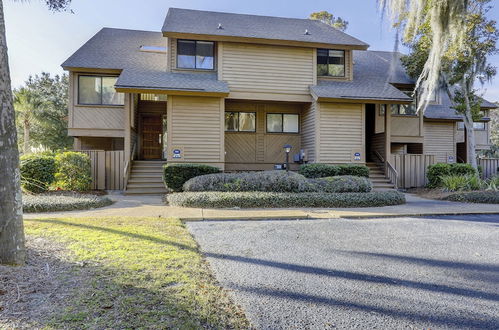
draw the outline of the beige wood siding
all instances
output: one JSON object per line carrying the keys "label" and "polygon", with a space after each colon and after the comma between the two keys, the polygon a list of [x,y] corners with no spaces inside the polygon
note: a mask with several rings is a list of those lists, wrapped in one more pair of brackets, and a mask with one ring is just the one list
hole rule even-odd
{"label": "beige wood siding", "polygon": [[[490,142],[490,133],[489,129],[490,125],[489,123],[485,123],[485,130],[475,130],[475,141],[477,149],[480,149],[489,148],[491,143]],[[456,142],[457,143],[465,142],[464,135],[465,137],[464,130],[461,130],[457,129],[457,123],[456,126],[456,130],[455,134]]]}
{"label": "beige wood siding", "polygon": [[228,82],[231,92],[237,93],[242,92],[276,94],[309,95],[309,86],[314,84],[314,52],[312,48],[308,48],[232,43],[223,43],[219,56],[223,56],[221,63],[221,78]]}
{"label": "beige wood siding", "polygon": [[[169,96],[167,108],[168,108],[167,118],[168,126],[168,161],[177,162],[216,163],[218,164],[224,162],[224,104],[223,99],[206,97]],[[173,149],[178,149],[182,150],[182,158],[178,159],[172,159]]]}
{"label": "beige wood siding", "polygon": [[365,162],[365,113],[363,104],[320,103],[320,148],[318,162],[325,163],[348,163],[353,162],[353,153],[360,152],[362,156],[361,162]]}
{"label": "beige wood siding", "polygon": [[[125,128],[125,110],[124,106],[92,106],[78,105],[78,78],[79,74],[71,72],[69,83],[70,93],[68,121],[68,127],[70,135],[74,135],[77,131],[83,132],[83,130],[94,130],[91,136],[122,136]],[[85,75],[89,75],[87,72]]]}
{"label": "beige wood siding", "polygon": [[397,116],[392,114],[391,118],[391,122],[392,136],[421,136],[422,131],[420,128],[420,120],[419,116]]}
{"label": "beige wood siding", "polygon": [[301,120],[302,124],[302,136],[301,143],[302,147],[305,151],[309,162],[314,162],[316,158],[316,145],[317,141],[316,137],[317,129],[317,121],[318,117],[317,112],[317,102],[314,102],[309,105],[305,107]]}
{"label": "beige wood siding", "polygon": [[445,163],[447,162],[449,156],[453,156],[455,160],[456,152],[456,146],[454,138],[454,127],[455,123],[451,122],[425,122],[424,125],[425,130],[424,139],[424,153],[430,155],[435,155],[436,159],[436,162]]}
{"label": "beige wood siding", "polygon": [[246,112],[256,112],[256,130],[254,133],[236,132],[225,132],[225,154],[226,170],[266,170],[273,169],[274,164],[280,164],[284,163],[285,155],[283,148],[284,144],[291,144],[292,148],[290,160],[292,169],[297,169],[297,165],[293,164],[292,155],[298,153],[301,147],[301,142],[302,138],[300,133],[266,133],[266,113],[298,113],[301,117],[303,107],[301,104],[285,103],[258,103],[242,101],[236,101],[226,100],[225,111]]}

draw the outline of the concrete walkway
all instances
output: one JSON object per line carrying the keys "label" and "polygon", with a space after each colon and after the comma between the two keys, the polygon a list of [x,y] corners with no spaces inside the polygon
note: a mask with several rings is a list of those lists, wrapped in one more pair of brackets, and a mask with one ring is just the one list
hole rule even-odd
{"label": "concrete walkway", "polygon": [[205,209],[172,207],[164,205],[162,201],[162,196],[135,196],[113,195],[106,196],[115,201],[113,205],[103,208],[81,211],[77,211],[46,213],[29,213],[24,215],[25,218],[70,217],[101,217],[122,216],[145,217],[177,217],[183,220],[214,220],[261,219],[298,219],[315,218],[319,219],[342,218],[365,218],[411,216],[470,214],[499,214],[499,204],[473,204],[425,199],[406,193],[407,204],[403,205],[366,208],[345,208],[323,209],[312,208],[280,209]]}

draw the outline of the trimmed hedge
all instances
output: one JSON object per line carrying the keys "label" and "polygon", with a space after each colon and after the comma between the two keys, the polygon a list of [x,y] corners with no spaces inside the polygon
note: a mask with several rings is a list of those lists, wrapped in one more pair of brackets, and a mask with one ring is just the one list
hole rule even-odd
{"label": "trimmed hedge", "polygon": [[92,181],[91,172],[91,165],[90,158],[87,154],[76,152],[63,152],[55,156],[56,165],[57,171],[55,175],[56,181],[55,185],[62,190],[79,191],[85,191],[90,190]]}
{"label": "trimmed hedge", "polygon": [[189,180],[184,184],[183,189],[185,191],[197,192],[202,191],[213,191],[230,192],[253,191],[282,192],[307,192],[314,191],[312,183],[302,175],[293,172],[279,171],[262,171],[258,172],[224,173],[211,174],[195,177]]}
{"label": "trimmed hedge", "polygon": [[354,176],[369,177],[369,167],[362,165],[349,164],[339,165],[333,165],[318,163],[314,163],[312,164],[305,164],[300,166],[299,173],[308,178],[319,178],[336,176],[341,175],[349,175]]}
{"label": "trimmed hedge", "polygon": [[68,194],[45,194],[31,195],[27,194],[23,195],[23,210],[25,213],[44,212],[70,211],[75,210],[82,210],[107,206],[113,203],[110,199],[103,197],[92,195],[79,194],[75,193]]}
{"label": "trimmed hedge", "polygon": [[499,204],[499,191],[478,191],[476,192],[456,193],[448,196],[444,199],[457,202],[477,203]]}
{"label": "trimmed hedge", "polygon": [[433,165],[428,166],[427,177],[429,182],[427,186],[433,188],[442,186],[442,176],[467,175],[478,175],[477,171],[469,164],[461,163],[454,163],[450,164],[442,163],[438,163]]}
{"label": "trimmed hedge", "polygon": [[314,191],[318,192],[335,193],[362,192],[366,193],[372,191],[372,184],[370,180],[364,177],[354,176],[350,176],[346,175],[344,176],[327,177],[325,178],[311,179],[311,181],[314,185]]}
{"label": "trimmed hedge", "polygon": [[169,205],[181,207],[210,208],[295,208],[299,207],[322,208],[336,208],[373,207],[405,204],[405,197],[402,193],[395,191],[387,191],[385,192],[353,193],[286,193],[264,192],[188,192],[169,194],[165,197]]}
{"label": "trimmed hedge", "polygon": [[20,156],[20,168],[22,188],[30,192],[36,193],[40,193],[48,190],[49,186],[55,181],[56,163],[54,157],[46,154],[32,154],[28,155]]}
{"label": "trimmed hedge", "polygon": [[199,176],[208,174],[219,173],[220,169],[216,167],[207,165],[199,164],[168,164],[164,166],[163,176],[163,180],[166,186],[170,189],[174,191],[182,191],[182,188],[185,182],[192,178]]}

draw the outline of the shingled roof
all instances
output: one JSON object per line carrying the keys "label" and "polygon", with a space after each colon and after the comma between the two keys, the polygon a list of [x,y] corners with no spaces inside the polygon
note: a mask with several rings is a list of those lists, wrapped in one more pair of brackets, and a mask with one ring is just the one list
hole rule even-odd
{"label": "shingled roof", "polygon": [[178,33],[185,34],[206,35],[222,37],[254,38],[272,40],[280,40],[297,42],[348,46],[355,49],[367,49],[369,45],[337,29],[316,20],[264,16],[195,10],[170,8],[165,19],[162,31],[165,36]]}

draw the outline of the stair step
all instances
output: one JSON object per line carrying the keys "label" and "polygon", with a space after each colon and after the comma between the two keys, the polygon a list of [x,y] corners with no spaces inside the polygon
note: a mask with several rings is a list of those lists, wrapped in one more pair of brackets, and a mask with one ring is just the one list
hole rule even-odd
{"label": "stair step", "polygon": [[131,178],[128,180],[128,184],[135,183],[148,183],[146,182],[155,183],[163,183],[163,181],[161,177],[133,177],[135,178]]}
{"label": "stair step", "polygon": [[160,182],[138,182],[134,183],[128,183],[127,188],[127,189],[140,188],[165,188],[164,183]]}
{"label": "stair step", "polygon": [[391,183],[380,183],[376,184],[373,184],[373,188],[375,189],[380,188],[394,188],[394,185]]}
{"label": "stair step", "polygon": [[139,160],[135,160],[134,159],[133,164],[165,164],[168,162],[164,161],[153,161]]}
{"label": "stair step", "polygon": [[141,178],[162,178],[162,173],[147,173],[149,172],[141,173],[133,173],[133,171],[130,175],[130,179]]}
{"label": "stair step", "polygon": [[369,178],[385,178],[385,177],[384,173],[370,173]]}
{"label": "stair step", "polygon": [[151,194],[156,194],[154,195],[160,194],[164,194],[167,192],[166,188],[162,187],[162,188],[157,187],[155,188],[131,188],[126,190],[125,193],[127,195],[131,195],[138,194],[136,195]]}
{"label": "stair step", "polygon": [[131,173],[157,173],[162,174],[162,171],[160,169],[150,168],[132,168]]}

